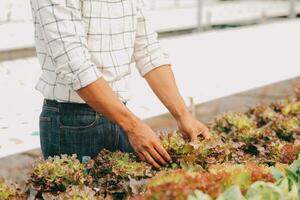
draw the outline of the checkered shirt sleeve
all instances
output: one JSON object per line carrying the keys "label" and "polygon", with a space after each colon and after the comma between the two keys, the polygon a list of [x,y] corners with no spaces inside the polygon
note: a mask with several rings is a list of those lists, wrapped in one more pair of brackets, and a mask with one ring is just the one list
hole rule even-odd
{"label": "checkered shirt sleeve", "polygon": [[148,16],[146,11],[145,4],[142,0],[137,0],[137,33],[135,42],[134,55],[135,60],[137,68],[142,76],[145,76],[149,72],[154,69],[163,65],[170,64],[168,56],[163,52],[159,40],[158,42],[157,34],[154,30]]}
{"label": "checkered shirt sleeve", "polygon": [[103,75],[101,73],[92,61],[88,49],[87,38],[87,34],[85,31],[81,13],[81,0],[32,0],[35,1],[33,8],[36,13],[37,19],[41,28],[41,33],[47,45],[47,51],[52,59],[56,74],[66,85],[70,86],[73,90],[77,90],[95,81]]}

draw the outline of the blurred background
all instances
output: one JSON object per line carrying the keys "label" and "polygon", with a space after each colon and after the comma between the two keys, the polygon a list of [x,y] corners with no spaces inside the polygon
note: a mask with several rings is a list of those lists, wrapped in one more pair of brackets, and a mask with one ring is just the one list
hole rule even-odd
{"label": "blurred background", "polygon": [[[153,26],[158,33],[165,50],[170,54],[178,84],[187,102],[196,116],[208,122],[216,115],[225,111],[239,109],[261,102],[270,101],[284,96],[291,92],[292,87],[300,83],[298,77],[300,73],[298,50],[300,31],[300,1],[296,0],[148,0],[146,3]],[[0,171],[0,175],[21,183],[33,162],[40,156],[39,145],[38,117],[40,113],[43,97],[33,89],[41,71],[35,52],[30,0],[0,0],[0,7]],[[133,99],[128,105],[137,115],[144,119],[155,129],[174,126],[174,122],[138,75],[135,71],[132,79],[133,85]]]}

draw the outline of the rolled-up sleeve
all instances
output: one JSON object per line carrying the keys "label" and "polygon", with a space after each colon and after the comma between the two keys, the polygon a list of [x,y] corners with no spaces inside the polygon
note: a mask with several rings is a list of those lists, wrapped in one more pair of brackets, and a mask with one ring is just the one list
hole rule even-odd
{"label": "rolled-up sleeve", "polygon": [[88,49],[87,40],[87,36],[84,23],[82,19],[81,10],[81,0],[69,0],[65,1],[59,0],[32,0],[32,5],[35,10],[37,19],[41,28],[41,33],[46,41],[47,45],[46,49],[48,53],[52,58],[56,73],[58,78],[65,84],[76,90],[86,86],[95,81],[103,75],[100,72],[92,61]]}
{"label": "rolled-up sleeve", "polygon": [[134,54],[136,65],[141,75],[141,76],[145,76],[149,72],[154,69],[163,65],[170,64],[169,58],[167,54],[163,52],[163,51],[157,37],[157,34],[152,27],[148,17],[147,17],[144,4],[142,0],[138,0],[137,9],[137,31],[135,43]]}

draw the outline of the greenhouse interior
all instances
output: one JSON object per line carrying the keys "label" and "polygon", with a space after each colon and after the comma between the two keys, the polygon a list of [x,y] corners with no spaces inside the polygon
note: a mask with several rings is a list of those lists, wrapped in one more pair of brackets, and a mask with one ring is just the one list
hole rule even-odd
{"label": "greenhouse interior", "polygon": [[300,63],[299,58],[300,0],[65,0],[0,0],[0,121],[0,200],[206,200],[300,200]]}

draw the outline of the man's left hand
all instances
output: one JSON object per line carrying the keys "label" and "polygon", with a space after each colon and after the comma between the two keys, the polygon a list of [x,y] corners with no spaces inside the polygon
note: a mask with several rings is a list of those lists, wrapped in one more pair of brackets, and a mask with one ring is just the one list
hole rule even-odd
{"label": "man's left hand", "polygon": [[210,137],[209,133],[209,129],[202,123],[196,119],[189,113],[179,118],[177,121],[179,129],[185,138],[191,139],[189,140],[192,141],[196,141],[198,137],[198,136],[202,135],[205,139],[209,139]]}

